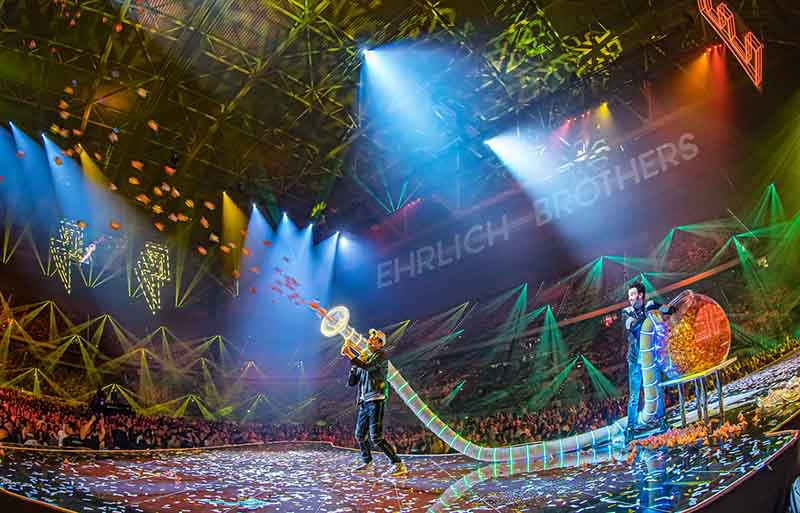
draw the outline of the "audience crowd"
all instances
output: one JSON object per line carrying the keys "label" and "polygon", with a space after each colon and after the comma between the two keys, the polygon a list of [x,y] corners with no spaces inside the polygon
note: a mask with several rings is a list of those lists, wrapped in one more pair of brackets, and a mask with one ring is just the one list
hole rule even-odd
{"label": "audience crowd", "polygon": [[[324,425],[235,423],[160,416],[142,416],[122,413],[106,414],[86,406],[71,406],[52,398],[38,397],[13,389],[0,389],[0,443],[69,448],[110,449],[172,449],[276,441],[324,441],[343,446],[354,446],[353,425],[348,422]],[[625,415],[626,397],[620,397],[583,402],[576,405],[560,405],[556,399],[549,408],[534,412],[499,411],[487,416],[454,416],[449,420],[453,428],[475,443],[493,447],[563,437],[601,427]],[[448,449],[440,440],[417,422],[387,422],[386,435],[402,453],[445,453]],[[799,348],[800,338],[787,337],[782,343],[757,355],[742,360],[725,370],[726,379],[730,380],[750,373]]]}

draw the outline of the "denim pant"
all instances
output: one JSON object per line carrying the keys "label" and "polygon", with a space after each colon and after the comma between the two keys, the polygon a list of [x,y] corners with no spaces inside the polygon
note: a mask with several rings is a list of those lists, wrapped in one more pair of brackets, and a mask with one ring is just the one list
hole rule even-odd
{"label": "denim pant", "polygon": [[[632,363],[628,360],[628,367],[629,397],[627,415],[628,413],[628,429],[635,429],[638,421],[638,415],[640,402],[640,398],[643,382],[642,372],[640,364],[636,362]],[[657,382],[656,387],[657,403],[656,418],[660,419],[664,417],[665,409],[662,387],[658,386],[658,382],[660,382],[660,374],[657,369],[655,373]]]}
{"label": "denim pant", "polygon": [[384,399],[375,401],[363,402],[359,404],[355,433],[355,437],[359,447],[361,454],[362,461],[366,463],[372,461],[372,456],[370,450],[370,442],[375,447],[383,451],[392,463],[398,463],[401,461],[398,457],[394,449],[383,437],[383,425],[382,425],[385,403]]}

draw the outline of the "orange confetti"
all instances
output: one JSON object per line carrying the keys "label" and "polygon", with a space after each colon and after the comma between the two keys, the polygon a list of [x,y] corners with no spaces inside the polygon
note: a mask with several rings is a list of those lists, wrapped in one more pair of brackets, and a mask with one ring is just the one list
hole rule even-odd
{"label": "orange confetti", "polygon": [[185,215],[182,213],[178,213],[177,216],[178,221],[183,222],[185,222],[189,220],[189,218]]}
{"label": "orange confetti", "polygon": [[177,198],[181,195],[178,189],[173,187],[170,194],[173,198]]}
{"label": "orange confetti", "polygon": [[59,101],[58,108],[61,110],[65,110],[69,108],[69,103],[62,99],[62,100]]}
{"label": "orange confetti", "polygon": [[209,210],[215,210],[216,206],[215,204],[209,201],[204,201],[203,205]]}
{"label": "orange confetti", "polygon": [[73,87],[70,86],[66,86],[63,91],[67,94],[70,95],[74,95],[75,91]]}
{"label": "orange confetti", "polygon": [[251,287],[250,290],[251,294],[256,294],[256,289],[255,287]]}
{"label": "orange confetti", "polygon": [[163,207],[157,204],[155,204],[154,206],[153,204],[152,211],[156,214],[160,214],[164,212]]}
{"label": "orange confetti", "polygon": [[246,238],[248,233],[246,229],[242,229],[240,232],[242,236]]}
{"label": "orange confetti", "polygon": [[206,218],[201,216],[200,220],[200,224],[206,229],[208,229],[210,225],[207,219]]}
{"label": "orange confetti", "polygon": [[204,256],[207,255],[207,249],[202,246],[198,246],[197,249],[198,253]]}
{"label": "orange confetti", "polygon": [[247,256],[252,256],[252,252],[246,247],[242,247],[242,253]]}
{"label": "orange confetti", "polygon": [[132,160],[131,162],[131,166],[135,169],[141,171],[143,170],[144,166],[144,164],[140,161],[136,160]]}
{"label": "orange confetti", "polygon": [[142,98],[146,98],[148,94],[148,92],[146,89],[142,88],[138,88],[137,91],[138,96],[139,96]]}
{"label": "orange confetti", "polygon": [[140,182],[138,178],[134,176],[130,176],[132,177],[129,177],[128,182],[133,185],[140,185]]}
{"label": "orange confetti", "polygon": [[120,33],[123,29],[123,25],[121,22],[117,22],[116,24],[115,22],[114,28],[115,32]]}
{"label": "orange confetti", "polygon": [[77,224],[81,229],[85,229],[87,227],[87,223],[85,221],[79,220]]}
{"label": "orange confetti", "polygon": [[159,127],[158,123],[154,120],[153,121],[152,119],[147,122],[147,126],[152,130],[155,132],[157,132],[159,131]]}
{"label": "orange confetti", "polygon": [[150,203],[151,201],[149,197],[144,194],[139,194],[135,199],[141,203],[142,203],[146,205]]}
{"label": "orange confetti", "polygon": [[83,132],[81,130],[77,129],[72,129],[72,132],[73,136],[77,137],[81,137],[83,134]]}
{"label": "orange confetti", "polygon": [[67,138],[69,135],[69,130],[65,128],[59,131],[59,135],[63,138]]}
{"label": "orange confetti", "polygon": [[115,231],[119,230],[121,228],[121,224],[118,223],[114,221],[113,220],[110,224],[110,228]]}
{"label": "orange confetti", "polygon": [[110,141],[110,142],[114,143],[118,142],[119,138],[117,134],[117,133],[112,131],[109,135],[108,137]]}
{"label": "orange confetti", "polygon": [[165,229],[166,228],[164,224],[160,222],[156,222],[152,224],[154,225],[154,227],[160,231],[163,232]]}
{"label": "orange confetti", "polygon": [[238,278],[239,280],[241,275],[240,272],[238,270],[234,270],[233,273],[233,277],[238,280]]}
{"label": "orange confetti", "polygon": [[68,119],[70,117],[70,113],[66,111],[59,111],[59,116],[62,117],[60,118],[65,120]]}
{"label": "orange confetti", "polygon": [[63,160],[59,157],[57,155],[54,159],[54,163],[58,166],[60,166],[63,164]]}
{"label": "orange confetti", "polygon": [[185,205],[189,208],[194,208],[195,205],[193,200],[189,199],[188,198],[185,202]]}
{"label": "orange confetti", "polygon": [[227,254],[230,253],[231,249],[226,245],[221,245],[220,248],[220,250]]}
{"label": "orange confetti", "polygon": [[110,183],[109,185],[109,189],[113,191],[118,191],[118,187],[113,183]]}
{"label": "orange confetti", "polygon": [[170,176],[174,175],[176,173],[176,169],[170,166],[165,166],[164,169],[166,174]]}
{"label": "orange confetti", "polygon": [[102,160],[102,156],[99,152],[95,152],[94,155],[95,160],[99,161]]}
{"label": "orange confetti", "polygon": [[161,197],[162,197],[164,193],[163,193],[161,189],[157,187],[154,187],[153,189],[153,193],[158,196]]}
{"label": "orange confetti", "polygon": [[71,157],[74,155],[74,150],[70,148],[69,149],[63,150],[62,149],[62,154],[66,156]]}

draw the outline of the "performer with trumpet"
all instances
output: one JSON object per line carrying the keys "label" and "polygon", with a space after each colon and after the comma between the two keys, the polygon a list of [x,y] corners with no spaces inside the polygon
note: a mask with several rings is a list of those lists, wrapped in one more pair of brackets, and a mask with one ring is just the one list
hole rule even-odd
{"label": "performer with trumpet", "polygon": [[386,335],[378,330],[370,329],[367,344],[369,355],[362,351],[347,338],[342,346],[341,354],[351,360],[351,367],[347,385],[353,387],[358,385],[358,394],[357,398],[358,410],[355,435],[361,454],[355,471],[363,472],[372,469],[372,457],[370,449],[370,443],[384,452],[394,466],[383,475],[393,477],[407,474],[406,466],[397,455],[395,450],[383,436],[383,418],[386,401],[388,397],[388,384],[387,380],[388,362],[383,349],[386,342]]}

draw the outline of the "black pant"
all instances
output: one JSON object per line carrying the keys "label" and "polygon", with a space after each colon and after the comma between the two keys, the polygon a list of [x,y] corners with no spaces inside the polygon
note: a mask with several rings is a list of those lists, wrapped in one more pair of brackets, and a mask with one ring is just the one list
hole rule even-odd
{"label": "black pant", "polygon": [[[383,437],[383,424],[382,426],[385,402],[384,400],[368,401],[359,404],[355,435],[361,453],[362,461],[366,463],[372,461],[372,456],[370,450],[370,442],[377,448],[383,451],[392,463],[398,463],[401,461],[398,457],[394,449]],[[367,436],[369,433],[369,441]]]}

